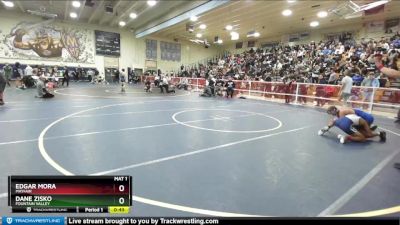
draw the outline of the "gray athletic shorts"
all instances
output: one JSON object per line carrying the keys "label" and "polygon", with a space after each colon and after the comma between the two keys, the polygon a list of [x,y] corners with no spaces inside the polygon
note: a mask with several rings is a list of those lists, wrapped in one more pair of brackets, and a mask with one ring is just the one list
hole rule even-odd
{"label": "gray athletic shorts", "polygon": [[347,103],[348,99],[352,96],[351,95],[350,93],[346,93],[342,92],[341,97],[345,103],[346,101]]}

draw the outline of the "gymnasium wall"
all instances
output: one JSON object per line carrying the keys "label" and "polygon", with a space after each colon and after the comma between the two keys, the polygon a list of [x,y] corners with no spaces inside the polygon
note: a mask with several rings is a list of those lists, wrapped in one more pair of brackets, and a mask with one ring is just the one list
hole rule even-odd
{"label": "gymnasium wall", "polygon": [[[71,47],[68,51],[63,49],[62,56],[53,58],[47,58],[39,57],[32,51],[20,49],[16,51],[9,51],[9,46],[12,45],[12,41],[6,40],[12,30],[14,31],[18,29],[17,25],[26,26],[26,24],[20,24],[28,22],[37,23],[45,20],[40,18],[24,14],[16,14],[5,11],[0,12],[0,63],[14,63],[17,61],[23,64],[28,64],[39,65],[43,64],[48,65],[59,65],[89,67],[95,66],[99,71],[103,71],[105,64],[117,64],[121,68],[140,68],[145,69],[145,60],[146,38],[137,39],[132,32],[116,27],[108,27],[96,25],[79,23],[71,23],[56,21],[44,25],[54,28],[56,30],[63,30],[65,34],[75,34],[77,41],[72,41],[77,47]],[[220,49],[216,47],[211,47],[206,50],[203,46],[180,40],[181,48],[181,62],[175,62],[161,60],[160,41],[175,42],[172,40],[159,38],[147,37],[148,38],[158,40],[157,63],[158,69],[164,70],[177,70],[180,66],[196,62],[202,59],[211,57],[217,55]],[[94,30],[120,33],[121,49],[121,56],[118,58],[107,57],[95,54],[94,39]],[[75,58],[69,56],[74,54],[74,51],[82,51],[75,54],[79,56]],[[20,55],[27,52],[31,55]]]}
{"label": "gymnasium wall", "polygon": [[[309,32],[309,37],[299,41],[289,43],[287,39],[287,35],[274,35],[268,34],[268,30],[267,27],[265,32],[270,36],[266,38],[261,38],[256,40],[256,47],[260,47],[262,43],[271,42],[280,42],[292,45],[301,44],[307,44],[312,41],[319,42],[320,40],[324,40],[327,34],[335,33],[339,33],[343,32],[352,31],[355,35],[356,40],[360,40],[362,37],[367,38],[379,38],[383,36],[388,37],[392,34],[385,34],[384,31],[372,32],[367,29],[363,24],[358,23],[344,26],[339,26],[321,29],[319,28],[311,28],[309,30],[293,32],[296,33]],[[226,46],[228,51],[235,53],[239,53],[249,49],[251,49],[247,47],[247,40],[243,42],[243,48],[239,49],[235,49],[235,43],[230,44]],[[260,31],[261,35],[263,35],[262,32],[264,31]]]}

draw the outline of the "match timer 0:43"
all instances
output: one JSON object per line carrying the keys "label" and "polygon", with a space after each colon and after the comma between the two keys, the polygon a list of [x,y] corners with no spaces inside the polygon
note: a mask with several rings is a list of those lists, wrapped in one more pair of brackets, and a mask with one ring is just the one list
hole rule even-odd
{"label": "match timer 0:43", "polygon": [[56,212],[56,213],[65,212],[111,213],[110,210],[116,210],[120,213],[129,212],[129,208],[132,204],[132,176],[8,176],[8,203],[12,208],[13,212],[39,212],[43,213]]}

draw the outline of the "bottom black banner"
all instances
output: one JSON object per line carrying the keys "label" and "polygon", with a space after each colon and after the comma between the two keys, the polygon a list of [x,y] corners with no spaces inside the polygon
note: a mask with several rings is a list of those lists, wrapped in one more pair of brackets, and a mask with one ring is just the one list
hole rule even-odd
{"label": "bottom black banner", "polygon": [[335,225],[339,224],[343,225],[348,224],[355,224],[359,223],[365,225],[373,224],[386,225],[399,225],[399,218],[275,218],[204,218],[200,217],[196,218],[164,217],[109,217],[105,218],[97,217],[67,217],[66,224],[71,225],[85,224],[88,225],[94,224],[109,225],[169,225],[173,224],[214,225],[227,225],[244,224],[248,225],[255,224],[266,224],[270,225],[279,224],[297,224],[298,222],[305,223],[308,225],[319,224]]}

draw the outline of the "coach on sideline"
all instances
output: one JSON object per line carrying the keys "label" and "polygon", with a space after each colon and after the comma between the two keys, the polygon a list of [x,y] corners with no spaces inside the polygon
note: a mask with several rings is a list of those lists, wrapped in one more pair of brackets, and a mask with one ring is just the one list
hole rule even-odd
{"label": "coach on sideline", "polygon": [[[380,71],[382,73],[390,78],[395,79],[400,78],[400,70],[399,72],[400,65],[400,61],[397,56],[396,59],[396,61],[392,63],[392,68],[388,68],[383,65],[382,61],[382,57],[378,55],[379,56],[375,56],[375,62],[376,66]],[[399,123],[400,121],[400,108],[397,115],[397,120],[394,122]],[[394,166],[395,168],[400,169],[400,162],[398,162],[394,164]]]}

